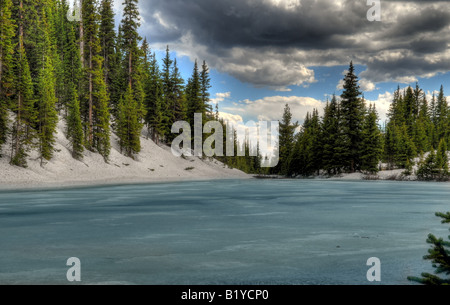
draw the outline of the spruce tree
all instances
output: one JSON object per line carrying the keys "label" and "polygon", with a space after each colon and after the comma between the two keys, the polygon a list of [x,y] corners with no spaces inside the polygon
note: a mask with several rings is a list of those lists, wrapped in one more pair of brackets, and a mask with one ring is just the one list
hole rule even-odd
{"label": "spruce tree", "polygon": [[324,112],[324,116],[322,122],[322,140],[323,150],[322,154],[323,160],[323,169],[330,175],[335,175],[339,173],[342,167],[339,160],[340,144],[339,138],[341,126],[340,127],[339,107],[339,103],[338,103],[335,95],[333,95],[331,102],[326,105]]}
{"label": "spruce tree", "polygon": [[378,116],[376,111],[375,106],[370,106],[370,108],[367,116],[366,116],[363,128],[363,138],[361,156],[361,169],[366,172],[371,173],[375,173],[379,171],[378,165],[381,158],[382,153],[383,149],[382,142],[382,135],[377,123],[378,121]]}
{"label": "spruce tree", "polygon": [[201,91],[202,111],[202,112],[204,116],[204,121],[206,118],[206,116],[210,116],[212,112],[212,108],[210,104],[209,105],[210,99],[210,95],[209,90],[211,87],[211,81],[209,72],[209,68],[206,63],[207,62],[203,61],[202,68],[200,76]]}
{"label": "spruce tree", "polygon": [[290,162],[290,158],[294,147],[294,137],[295,131],[298,127],[298,123],[292,123],[292,114],[290,108],[286,103],[282,119],[279,123],[279,161],[278,165],[274,168],[275,172],[283,175],[287,175],[289,171]]}
{"label": "spruce tree", "polygon": [[81,119],[80,108],[80,104],[76,88],[74,84],[72,84],[69,95],[68,111],[67,120],[67,131],[66,129],[67,139],[70,141],[72,149],[72,155],[74,159],[81,160],[83,156],[84,147],[83,144],[83,132]]}
{"label": "spruce tree", "polygon": [[42,54],[41,66],[38,77],[36,94],[38,99],[37,102],[37,109],[38,115],[37,120],[37,124],[39,143],[39,149],[41,161],[41,165],[43,165],[43,160],[50,160],[53,156],[56,128],[58,120],[56,109],[57,100],[56,93],[57,82],[55,76],[54,62],[57,61],[59,64],[59,58],[56,52],[56,42],[52,34],[52,15],[51,6],[47,6],[41,13],[39,25],[42,35],[40,42],[38,46],[40,48],[39,53]]}
{"label": "spruce tree", "polygon": [[[438,238],[432,234],[430,234],[426,242],[432,246],[432,248],[428,250],[428,255],[424,256],[424,259],[431,261],[433,266],[435,269],[435,274],[426,273],[422,273],[422,277],[408,277],[409,280],[420,283],[426,285],[450,285],[450,278],[448,278],[450,274],[450,241],[445,241],[443,238]],[[450,224],[450,213],[436,213],[436,216],[442,218],[442,224]],[[448,277],[446,278],[442,278],[438,276],[442,274]]]}
{"label": "spruce tree", "polygon": [[408,127],[405,122],[401,127],[397,128],[396,133],[397,137],[398,137],[395,143],[395,154],[394,158],[396,166],[400,168],[406,168],[408,163],[411,164],[413,163],[413,159],[417,156],[417,151],[413,141],[408,132]]}
{"label": "spruce tree", "polygon": [[10,101],[13,93],[14,81],[14,48],[13,39],[15,35],[15,30],[16,28],[15,23],[12,17],[12,0],[1,0],[0,3],[0,76],[0,156],[1,158],[2,145],[6,143],[8,130],[8,110]]}
{"label": "spruce tree", "polygon": [[131,87],[129,87],[123,99],[121,99],[119,106],[119,119],[117,123],[117,133],[119,137],[119,142],[122,152],[125,152],[127,156],[132,157],[136,154],[140,152],[141,148],[140,140],[140,136],[143,125],[139,119],[138,114],[135,110],[137,106],[136,101],[133,97],[133,92]]}
{"label": "spruce tree", "polygon": [[88,149],[98,151],[104,158],[107,162],[110,152],[110,123],[109,100],[103,70],[103,59],[101,55],[101,50],[100,41],[98,35],[98,16],[94,0],[84,0],[82,10],[84,33],[83,37],[85,50],[83,55],[86,57],[84,61],[85,65],[84,90],[86,93],[83,100],[85,123],[85,142]]}
{"label": "spruce tree", "polygon": [[53,72],[53,67],[50,58],[46,58],[46,63],[41,72],[38,88],[39,88],[38,103],[39,148],[41,159],[41,165],[43,164],[43,160],[50,160],[53,156],[56,128],[58,120],[57,113],[55,107],[57,101],[55,93],[55,80]]}
{"label": "spruce tree", "polygon": [[[145,116],[145,110],[144,106],[145,98],[145,94],[143,82],[143,77],[145,74],[143,59],[145,55],[139,45],[141,38],[138,33],[138,29],[140,25],[140,17],[138,9],[138,0],[125,0],[123,4],[124,6],[124,12],[121,26],[122,24],[123,43],[122,48],[124,52],[124,66],[126,69],[126,79],[128,86],[127,90],[123,99],[125,106],[121,108],[126,111],[125,117],[130,110],[136,115],[136,120],[129,118],[134,123],[128,128],[134,131],[129,131],[128,137],[133,139],[125,150],[129,156],[140,151],[140,137],[134,135],[137,131],[133,129],[142,126]],[[129,102],[131,92],[134,102]],[[120,113],[118,117],[124,117]],[[132,110],[128,107],[134,107]],[[140,136],[141,129],[138,133]],[[139,143],[134,143],[135,140]]]}
{"label": "spruce tree", "polygon": [[364,101],[360,98],[361,94],[358,82],[358,78],[355,74],[355,70],[352,61],[350,64],[349,70],[344,79],[344,90],[341,96],[342,100],[341,102],[342,122],[343,131],[345,135],[345,144],[346,148],[344,154],[347,171],[354,172],[360,169],[361,165],[360,158],[360,154],[362,142],[362,130],[364,119]]}
{"label": "spruce tree", "polygon": [[449,171],[448,158],[447,145],[447,141],[443,138],[440,142],[437,153],[436,160],[436,168],[438,172],[438,180],[444,181],[449,179]]}
{"label": "spruce tree", "polygon": [[172,95],[173,102],[172,104],[173,122],[185,120],[186,116],[186,99],[184,91],[184,81],[180,74],[176,58],[174,59],[173,66],[171,73]]}
{"label": "spruce tree", "polygon": [[[159,139],[164,137],[166,129],[164,125],[163,102],[163,87],[158,64],[154,53],[151,55],[147,55],[148,59],[144,71],[146,71],[145,86],[145,103],[146,115],[144,120],[148,130],[148,135],[152,135],[152,140],[157,143]],[[144,54],[149,54],[149,49],[146,47]]]}
{"label": "spruce tree", "polygon": [[117,37],[115,55],[109,65],[109,71],[110,85],[109,83],[108,88],[110,95],[110,103],[111,113],[115,119],[118,114],[118,104],[124,93],[126,92],[128,83],[126,79],[126,72],[123,66],[124,58],[124,52],[123,47],[124,43],[122,27],[123,26],[119,25]]}
{"label": "spruce tree", "polygon": [[195,61],[194,68],[191,78],[188,81],[186,88],[186,97],[188,106],[187,109],[187,120],[193,128],[194,125],[194,113],[204,113],[204,109],[203,104],[201,92],[202,88],[201,86],[200,77],[197,61]]}
{"label": "spruce tree", "polygon": [[113,74],[111,71],[116,63],[116,34],[114,30],[115,26],[113,6],[113,0],[102,0],[100,6],[100,23],[99,32],[101,43],[105,79],[105,83],[109,92],[112,85],[112,80]]}
{"label": "spruce tree", "polygon": [[449,121],[449,108],[448,103],[444,94],[443,86],[441,86],[439,94],[437,98],[436,111],[435,109],[436,115],[436,121],[435,125],[436,131],[436,138],[437,142],[435,144],[436,148],[441,140],[441,139],[445,139],[448,143],[449,128],[450,130]]}
{"label": "spruce tree", "polygon": [[418,169],[416,173],[418,180],[424,181],[428,181],[435,180],[438,174],[437,170],[436,169],[436,154],[433,148],[429,154],[426,159],[421,161],[419,165]]}
{"label": "spruce tree", "polygon": [[169,120],[167,124],[167,129],[170,129],[171,125],[170,122],[173,122],[174,117],[173,110],[173,95],[171,75],[171,69],[173,62],[170,56],[169,45],[166,49],[166,54],[163,59],[161,75],[161,79],[163,87],[163,93],[164,101],[163,106],[164,116],[168,118]]}
{"label": "spruce tree", "polygon": [[11,164],[22,167],[27,167],[27,163],[26,158],[31,147],[32,146],[35,135],[33,128],[36,122],[36,112],[34,106],[35,101],[34,99],[33,84],[25,50],[22,44],[19,44],[19,48],[16,56],[17,64],[16,68],[15,91],[15,101],[13,101],[12,108],[15,114],[15,120],[12,131],[12,137]]}

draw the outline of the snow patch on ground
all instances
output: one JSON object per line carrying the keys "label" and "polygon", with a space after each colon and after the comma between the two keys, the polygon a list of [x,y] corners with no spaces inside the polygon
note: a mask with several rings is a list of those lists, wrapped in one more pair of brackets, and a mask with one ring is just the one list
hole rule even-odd
{"label": "snow patch on ground", "polygon": [[175,157],[172,153],[170,147],[157,145],[153,141],[146,138],[144,133],[141,139],[142,151],[134,160],[121,154],[119,148],[117,135],[112,134],[112,147],[108,164],[99,154],[88,151],[84,151],[84,158],[80,161],[73,159],[71,153],[70,144],[65,135],[65,121],[60,119],[58,124],[54,158],[41,166],[39,156],[36,151],[30,151],[28,161],[28,168],[24,169],[10,165],[10,148],[8,144],[4,144],[2,152],[3,158],[0,159],[0,188],[62,187],[101,184],[132,183],[161,182],[192,180],[229,179],[252,178],[241,171],[229,168],[217,160],[191,157],[183,159]]}

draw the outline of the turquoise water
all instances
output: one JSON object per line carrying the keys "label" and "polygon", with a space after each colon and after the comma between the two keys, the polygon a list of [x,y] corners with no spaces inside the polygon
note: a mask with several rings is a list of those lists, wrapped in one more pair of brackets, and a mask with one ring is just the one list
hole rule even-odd
{"label": "turquoise water", "polygon": [[368,257],[378,257],[381,261],[381,284],[409,284],[405,277],[432,270],[430,262],[422,260],[429,246],[425,242],[429,233],[444,237],[449,235],[448,226],[442,225],[434,213],[450,211],[449,199],[450,184],[407,182],[292,180],[245,180],[239,181],[190,182],[162,184],[113,186],[35,191],[0,191],[0,284],[66,284],[67,258],[78,257],[81,261],[82,284],[111,283],[142,284],[370,284],[366,278]]}

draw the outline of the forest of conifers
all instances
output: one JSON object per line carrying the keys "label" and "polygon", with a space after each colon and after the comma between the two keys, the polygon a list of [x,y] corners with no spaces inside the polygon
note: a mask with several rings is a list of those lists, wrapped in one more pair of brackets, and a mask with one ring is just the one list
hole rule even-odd
{"label": "forest of conifers", "polygon": [[[195,62],[192,75],[186,82],[181,78],[176,59],[171,58],[169,48],[160,66],[146,39],[139,36],[140,19],[137,0],[124,0],[122,21],[116,31],[113,0],[82,0],[80,21],[70,21],[67,17],[69,6],[66,0],[0,0],[0,150],[8,144],[10,164],[26,168],[29,151],[37,148],[42,162],[53,158],[57,123],[60,118],[66,122],[65,134],[70,141],[73,158],[82,159],[84,149],[100,153],[107,162],[110,153],[112,131],[118,136],[121,152],[131,157],[141,152],[140,137],[144,128],[154,141],[169,144],[176,137],[170,132],[173,122],[185,120],[193,125],[194,113],[202,113],[204,123],[209,119],[218,119],[218,113],[213,114],[210,103],[210,82],[209,69],[205,62],[200,66]],[[251,153],[258,150],[245,140],[240,144],[235,141],[235,148],[245,153],[243,157],[217,157],[225,163],[251,173],[267,173],[288,176],[309,176],[322,173],[333,175],[357,171],[373,173],[383,169],[405,168],[405,175],[412,174],[413,167],[418,162],[417,177],[426,180],[445,180],[449,178],[447,150],[449,144],[450,112],[442,86],[439,94],[429,101],[419,87],[396,90],[386,124],[380,126],[375,105],[367,106],[357,80],[352,63],[345,79],[344,89],[340,98],[335,97],[327,103],[322,118],[317,109],[308,115],[298,133],[298,124],[293,123],[290,108],[286,106],[280,125],[279,155],[280,161],[277,167],[267,170],[260,169],[261,156],[251,157]]]}
{"label": "forest of conifers", "polygon": [[433,95],[431,101],[428,101],[425,93],[417,84],[415,89],[409,87],[395,92],[388,115],[388,121],[381,127],[375,105],[367,105],[358,84],[358,78],[354,72],[354,67],[351,62],[349,70],[344,79],[344,89],[339,101],[335,95],[325,106],[324,114],[321,118],[317,109],[308,114],[299,133],[294,133],[298,126],[292,122],[292,115],[287,104],[280,126],[280,162],[272,173],[290,176],[308,176],[323,173],[330,176],[358,171],[370,174],[376,173],[380,170],[405,169],[403,174],[407,176],[413,174],[413,166],[417,165],[416,176],[422,180],[449,180],[447,147],[450,143],[450,111],[442,85],[438,95]]}
{"label": "forest of conifers", "polygon": [[66,0],[0,0],[0,145],[10,145],[10,161],[12,165],[27,167],[27,154],[32,149],[38,149],[42,160],[50,160],[54,153],[55,135],[58,119],[62,118],[66,123],[66,136],[70,140],[73,157],[80,159],[85,149],[100,153],[107,162],[110,152],[112,131],[118,136],[122,153],[131,157],[140,151],[140,136],[145,125],[153,141],[170,143],[173,137],[170,131],[174,121],[193,119],[193,113],[202,113],[205,117],[212,114],[209,98],[210,79],[209,70],[205,62],[199,67],[196,61],[191,78],[186,82],[181,78],[176,59],[172,59],[168,48],[161,69],[147,41],[139,36],[140,19],[137,0],[123,0],[123,16],[117,31],[115,26],[112,0],[82,0],[80,21],[68,21],[69,6]]}

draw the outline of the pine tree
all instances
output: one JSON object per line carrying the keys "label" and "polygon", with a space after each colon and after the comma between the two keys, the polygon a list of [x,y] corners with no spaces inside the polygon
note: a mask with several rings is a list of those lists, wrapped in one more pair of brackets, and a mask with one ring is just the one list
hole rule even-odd
{"label": "pine tree", "polygon": [[113,0],[102,0],[100,6],[100,25],[99,32],[101,43],[105,79],[105,83],[109,92],[112,85],[112,80],[113,74],[111,71],[116,63],[116,34],[114,30],[115,26],[113,6]]}
{"label": "pine tree", "polygon": [[424,96],[421,101],[419,105],[419,112],[418,117],[416,121],[414,131],[415,131],[414,140],[415,145],[419,153],[424,153],[431,150],[432,137],[433,131],[433,125],[431,120],[430,113],[427,100],[425,96]]}
{"label": "pine tree", "polygon": [[12,106],[12,110],[16,113],[15,120],[13,125],[12,134],[11,164],[22,167],[27,167],[26,157],[28,156],[28,152],[32,145],[35,134],[33,127],[35,126],[36,118],[36,112],[34,108],[33,89],[32,79],[24,47],[21,43],[16,55],[17,61],[15,87],[15,100]]}
{"label": "pine tree", "polygon": [[203,61],[201,74],[200,75],[201,93],[202,109],[203,107],[202,112],[204,116],[204,120],[206,120],[206,116],[211,116],[212,110],[212,108],[210,104],[209,105],[210,99],[210,95],[209,90],[211,87],[211,81],[209,73],[209,68],[206,63],[207,62]]}
{"label": "pine tree", "polygon": [[417,156],[417,151],[413,141],[408,133],[408,128],[405,122],[403,125],[396,130],[397,139],[395,143],[395,154],[394,158],[396,166],[402,168],[406,168],[408,163],[413,164],[413,158]]}
{"label": "pine tree", "polygon": [[441,139],[445,139],[448,143],[449,128],[450,130],[449,121],[449,108],[448,103],[444,94],[443,86],[441,86],[439,94],[437,98],[436,111],[435,109],[436,115],[436,121],[435,125],[436,131],[437,141],[434,145],[438,146]]}
{"label": "pine tree", "polygon": [[176,58],[174,60],[173,66],[171,74],[172,93],[173,103],[173,122],[185,120],[186,116],[186,103],[184,91],[184,81],[180,74]]}
{"label": "pine tree", "polygon": [[[120,108],[126,111],[126,117],[133,122],[128,128],[129,147],[125,147],[125,150],[129,156],[140,151],[140,137],[135,135],[136,131],[140,136],[141,130],[137,131],[133,129],[142,126],[145,116],[145,107],[144,109],[145,93],[143,83],[143,77],[145,73],[143,58],[145,55],[139,45],[141,38],[138,33],[138,29],[140,25],[140,17],[138,9],[138,0],[124,0],[124,12],[122,21],[123,43],[122,49],[124,50],[124,66],[126,69],[126,75],[128,86],[127,91],[123,99],[124,107]],[[128,112],[133,112],[136,116],[136,120],[129,117]],[[131,92],[134,102],[129,101]],[[123,118],[123,114],[119,114],[119,117]],[[132,109],[129,107],[135,107]]]}
{"label": "pine tree", "polygon": [[442,181],[447,180],[448,180],[450,176],[449,171],[447,143],[447,141],[443,138],[440,142],[437,153],[436,160],[436,169],[439,173],[437,179]]}
{"label": "pine tree", "polygon": [[41,67],[39,72],[36,92],[38,97],[37,104],[37,108],[38,114],[37,121],[39,144],[39,149],[41,161],[41,165],[43,165],[43,160],[50,160],[53,156],[56,128],[58,120],[56,109],[57,100],[56,93],[57,82],[55,76],[54,61],[60,62],[56,50],[56,42],[52,34],[52,15],[51,6],[46,6],[47,10],[43,10],[40,15],[41,19],[39,25],[42,35],[41,39],[38,46],[40,49],[39,53],[42,54],[42,61],[40,61]]}
{"label": "pine tree", "polygon": [[416,173],[418,180],[425,181],[430,181],[436,179],[437,174],[438,174],[436,170],[436,154],[434,150],[432,150],[429,154],[426,159],[421,161],[419,165],[418,169]]}
{"label": "pine tree", "polygon": [[[143,69],[147,73],[145,84],[145,103],[146,115],[144,120],[148,130],[148,134],[152,136],[152,140],[158,144],[159,139],[164,137],[166,130],[164,123],[163,104],[163,86],[158,65],[155,54],[147,55],[146,68]],[[149,54],[148,47],[144,53]]]}
{"label": "pine tree", "polygon": [[84,99],[85,133],[87,148],[99,152],[107,162],[110,152],[110,126],[109,99],[106,86],[104,79],[103,64],[103,59],[101,55],[101,48],[98,36],[98,16],[95,5],[95,1],[91,0],[84,0],[82,10],[84,33],[85,60],[85,75],[84,82],[87,95]]}
{"label": "pine tree", "polygon": [[123,5],[124,5],[123,18],[121,24],[122,36],[122,48],[124,51],[124,65],[126,73],[126,80],[129,86],[130,84],[134,91],[136,83],[141,81],[140,63],[141,51],[139,47],[139,43],[142,38],[138,35],[138,29],[140,25],[140,17],[138,7],[138,0],[124,0]]}
{"label": "pine tree", "polygon": [[363,130],[363,138],[361,156],[361,169],[366,172],[375,173],[379,171],[378,165],[381,158],[382,153],[383,149],[382,144],[382,135],[377,123],[378,121],[378,116],[376,111],[375,106],[370,106],[369,112],[365,119]]}
{"label": "pine tree", "polygon": [[64,66],[64,82],[67,89],[65,104],[68,105],[72,102],[73,98],[71,91],[74,85],[78,93],[80,89],[80,82],[82,78],[82,68],[80,59],[80,55],[78,47],[74,25],[70,25],[68,28],[67,38],[67,42],[65,46],[63,68]]}
{"label": "pine tree", "polygon": [[393,170],[395,166],[395,162],[397,135],[397,128],[391,120],[387,125],[385,129],[384,138],[384,146],[383,159],[387,164],[388,168],[386,169],[390,170]]}
{"label": "pine tree", "polygon": [[195,61],[194,69],[192,76],[188,81],[186,88],[186,97],[188,106],[187,109],[187,119],[191,126],[194,127],[194,113],[204,113],[204,108],[202,104],[203,103],[201,93],[201,87],[200,76],[197,61]]}
{"label": "pine tree", "polygon": [[115,54],[112,61],[109,65],[109,73],[110,83],[108,88],[110,95],[110,103],[111,113],[115,119],[118,114],[118,104],[124,93],[127,89],[128,81],[127,83],[125,69],[123,68],[124,56],[124,52],[122,48],[124,44],[123,33],[121,24],[119,25],[116,44]]}
{"label": "pine tree", "polygon": [[129,87],[124,97],[121,101],[119,105],[119,119],[117,125],[117,133],[119,137],[119,142],[121,149],[121,151],[125,151],[126,155],[133,158],[133,155],[139,153],[141,149],[140,136],[143,125],[139,119],[138,114],[135,110],[137,106],[136,101],[133,97],[133,92],[131,87]]}
{"label": "pine tree", "polygon": [[83,144],[83,132],[81,119],[80,108],[80,103],[78,97],[77,91],[73,83],[70,92],[69,97],[67,121],[67,132],[66,130],[67,137],[71,144],[72,148],[72,155],[74,159],[81,160],[83,156],[84,147]]}
{"label": "pine tree", "polygon": [[53,73],[53,69],[50,58],[47,58],[46,63],[41,73],[38,88],[39,88],[38,111],[39,141],[39,147],[41,158],[41,165],[43,164],[43,160],[50,160],[53,156],[56,128],[58,120],[57,113],[55,107],[57,99],[55,93],[55,79]]}
{"label": "pine tree", "polygon": [[6,143],[8,130],[8,110],[11,97],[13,93],[14,79],[14,49],[13,40],[15,33],[16,26],[12,17],[12,0],[1,0],[0,3],[0,158],[1,156],[2,145]]}
{"label": "pine tree", "polygon": [[[424,256],[424,260],[430,260],[432,264],[435,269],[435,274],[423,273],[421,278],[415,277],[408,277],[409,280],[420,283],[426,285],[450,285],[450,278],[445,279],[438,276],[441,274],[448,276],[450,275],[450,242],[443,239],[442,238],[438,238],[432,234],[430,234],[426,242],[432,246],[432,248],[428,250],[428,255]],[[450,223],[450,213],[445,214],[443,213],[436,213],[436,216],[442,218],[442,223],[446,224]]]}
{"label": "pine tree", "polygon": [[339,137],[341,128],[340,124],[339,109],[339,105],[334,94],[331,102],[327,104],[325,108],[324,115],[322,123],[322,140],[323,150],[322,154],[323,160],[323,169],[330,175],[335,175],[339,173],[342,167],[341,163],[339,159],[340,145]]}
{"label": "pine tree", "polygon": [[163,60],[162,66],[161,77],[162,84],[163,88],[163,95],[164,101],[163,106],[164,116],[168,118],[167,129],[169,129],[171,125],[170,122],[173,122],[174,115],[173,112],[173,94],[171,76],[171,69],[173,62],[170,56],[170,50],[168,45],[166,49],[166,54]]}
{"label": "pine tree", "polygon": [[354,172],[360,169],[361,166],[360,161],[360,154],[362,142],[362,128],[364,120],[364,104],[362,99],[360,98],[361,94],[357,77],[354,73],[355,71],[352,61],[348,72],[344,79],[344,91],[341,96],[342,126],[346,138],[345,141],[346,148],[344,157],[346,162],[346,167],[350,172]]}
{"label": "pine tree", "polygon": [[289,171],[291,154],[293,150],[295,130],[298,128],[298,123],[292,123],[292,114],[290,108],[286,103],[282,119],[279,124],[279,161],[278,165],[274,168],[275,172],[283,175],[287,175]]}

